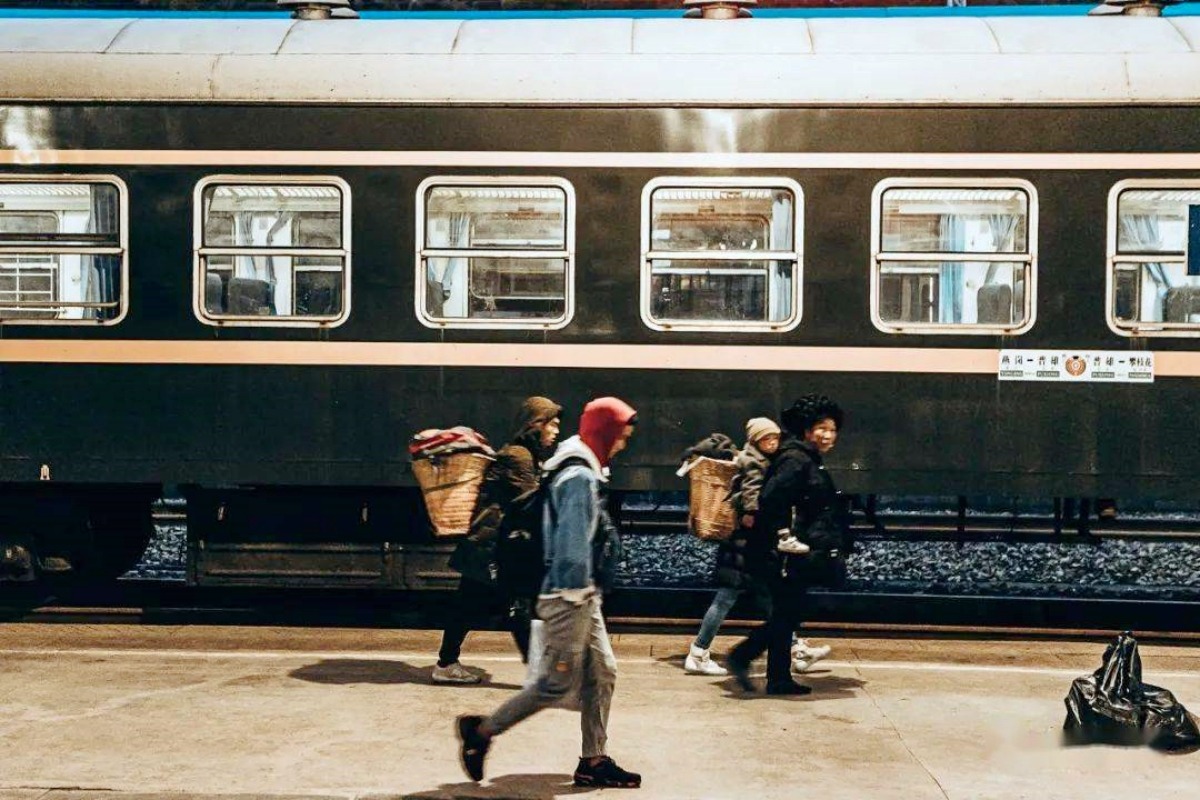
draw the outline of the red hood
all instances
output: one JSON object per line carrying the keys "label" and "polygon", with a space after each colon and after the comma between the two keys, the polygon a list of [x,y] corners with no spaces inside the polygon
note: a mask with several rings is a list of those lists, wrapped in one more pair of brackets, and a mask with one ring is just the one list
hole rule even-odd
{"label": "red hood", "polygon": [[624,429],[636,415],[636,411],[629,405],[616,397],[602,397],[588,403],[585,407],[580,420],[579,429],[579,437],[593,452],[602,466],[607,466],[609,461],[609,453]]}

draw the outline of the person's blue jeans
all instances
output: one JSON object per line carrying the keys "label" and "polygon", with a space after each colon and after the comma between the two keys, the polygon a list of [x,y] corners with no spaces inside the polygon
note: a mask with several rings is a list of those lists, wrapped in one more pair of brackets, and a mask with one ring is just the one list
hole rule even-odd
{"label": "person's blue jeans", "polygon": [[723,622],[741,594],[747,591],[752,592],[765,615],[770,616],[771,604],[770,595],[764,588],[754,584],[745,588],[722,587],[718,589],[705,615],[694,643],[697,648],[708,649]]}

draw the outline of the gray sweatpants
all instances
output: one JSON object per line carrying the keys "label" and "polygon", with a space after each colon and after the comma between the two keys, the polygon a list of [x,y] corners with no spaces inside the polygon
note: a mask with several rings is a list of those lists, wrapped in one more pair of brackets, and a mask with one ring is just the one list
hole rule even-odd
{"label": "gray sweatpants", "polygon": [[494,736],[503,733],[514,725],[543,709],[555,707],[573,707],[576,692],[581,713],[582,758],[606,755],[606,729],[616,677],[616,663],[601,612],[601,601],[598,593],[579,604],[557,597],[538,599],[537,611],[544,624],[544,651],[542,655],[540,675],[534,684],[522,690],[497,709],[483,724]]}

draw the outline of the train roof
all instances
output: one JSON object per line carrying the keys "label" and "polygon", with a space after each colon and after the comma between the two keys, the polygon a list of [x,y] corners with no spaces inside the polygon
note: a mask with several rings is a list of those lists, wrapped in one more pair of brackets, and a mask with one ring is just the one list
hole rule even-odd
{"label": "train roof", "polygon": [[637,16],[574,18],[472,16],[305,21],[282,18],[163,16],[0,16],[0,101],[61,101],[243,103],[696,106],[1160,104],[1200,101],[1200,17],[1179,15],[1158,18],[1031,15],[873,18],[773,17],[720,21]]}

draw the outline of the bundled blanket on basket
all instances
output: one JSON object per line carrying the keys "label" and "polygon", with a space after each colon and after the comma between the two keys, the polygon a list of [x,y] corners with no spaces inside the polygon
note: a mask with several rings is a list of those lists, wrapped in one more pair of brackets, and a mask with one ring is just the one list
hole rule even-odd
{"label": "bundled blanket on basket", "polygon": [[682,464],[676,474],[682,477],[687,474],[698,458],[703,457],[721,461],[734,461],[738,457],[740,450],[729,436],[718,432],[714,432],[685,450],[682,455]]}
{"label": "bundled blanket on basket", "polygon": [[433,459],[460,453],[480,453],[494,457],[495,452],[488,443],[484,435],[467,426],[457,426],[449,429],[426,429],[414,435],[408,447],[411,457],[415,460]]}

